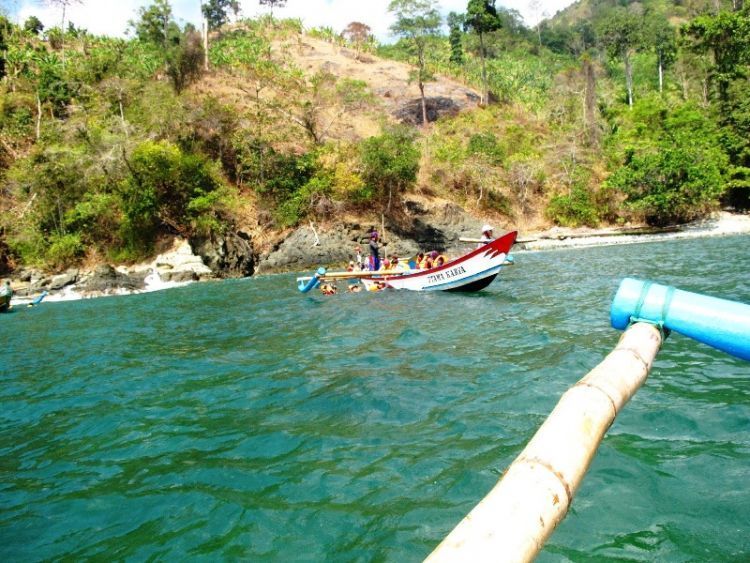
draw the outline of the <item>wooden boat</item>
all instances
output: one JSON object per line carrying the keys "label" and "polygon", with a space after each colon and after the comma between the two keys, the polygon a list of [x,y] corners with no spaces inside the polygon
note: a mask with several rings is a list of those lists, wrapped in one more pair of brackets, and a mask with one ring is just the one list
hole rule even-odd
{"label": "wooden boat", "polygon": [[0,295],[0,312],[4,312],[9,310],[10,308],[11,296],[10,294],[4,294]]}
{"label": "wooden boat", "polygon": [[298,289],[302,292],[308,292],[322,282],[343,279],[360,278],[366,287],[374,284],[390,288],[418,291],[462,291],[467,292],[483,290],[494,280],[505,262],[509,252],[517,237],[517,232],[513,231],[495,240],[441,266],[425,270],[362,272],[328,272],[322,267],[312,277],[298,278]]}

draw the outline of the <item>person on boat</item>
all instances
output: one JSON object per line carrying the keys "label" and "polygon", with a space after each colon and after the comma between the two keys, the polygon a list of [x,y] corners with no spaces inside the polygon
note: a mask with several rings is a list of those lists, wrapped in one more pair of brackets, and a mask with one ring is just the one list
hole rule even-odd
{"label": "person on boat", "polygon": [[493,227],[486,223],[482,228],[482,234],[480,238],[480,241],[477,247],[480,248],[485,245],[493,241],[494,240],[493,233]]}
{"label": "person on boat", "polygon": [[380,269],[379,244],[379,237],[377,231],[373,230],[370,235],[370,240],[369,244],[370,252],[370,268],[372,271],[376,271]]}
{"label": "person on boat", "polygon": [[445,255],[441,254],[436,257],[434,263],[434,267],[439,267],[443,265],[447,262],[447,258]]}
{"label": "person on boat", "polygon": [[363,261],[361,251],[361,246],[356,244],[355,248],[356,262],[359,270],[363,270]]}
{"label": "person on boat", "polygon": [[430,269],[434,267],[436,258],[438,257],[438,251],[434,250],[427,254],[421,265],[421,269]]}
{"label": "person on boat", "polygon": [[400,271],[404,271],[408,269],[405,264],[400,263],[399,259],[397,255],[393,255],[391,256],[390,265],[390,269],[393,270]]}
{"label": "person on boat", "polygon": [[349,264],[346,271],[348,272],[352,272],[355,271],[355,265],[354,261],[349,261]]}
{"label": "person on boat", "polygon": [[381,269],[383,270],[387,270],[391,269],[391,263],[389,259],[387,258],[386,258],[382,261],[381,265]]}
{"label": "person on boat", "polygon": [[419,251],[414,259],[415,269],[421,269],[421,265],[425,258],[424,252]]}

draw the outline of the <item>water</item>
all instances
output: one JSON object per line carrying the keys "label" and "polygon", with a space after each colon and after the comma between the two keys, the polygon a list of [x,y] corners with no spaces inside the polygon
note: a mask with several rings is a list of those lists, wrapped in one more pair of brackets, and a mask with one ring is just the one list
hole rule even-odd
{"label": "water", "polygon": [[[621,277],[630,275],[750,303],[750,257],[745,236],[537,253],[522,253],[487,291],[473,295],[396,292],[376,294],[300,295],[291,275],[199,284],[156,293],[47,304],[0,316],[0,334],[5,350],[0,367],[0,561],[57,559],[339,561],[420,561],[495,483],[566,390],[615,346],[619,334],[608,326],[608,305]],[[539,561],[643,560],[647,561],[748,560],[750,551],[750,365],[673,334],[667,342],[646,385],[626,407],[607,435],[565,521],[550,539]]]}

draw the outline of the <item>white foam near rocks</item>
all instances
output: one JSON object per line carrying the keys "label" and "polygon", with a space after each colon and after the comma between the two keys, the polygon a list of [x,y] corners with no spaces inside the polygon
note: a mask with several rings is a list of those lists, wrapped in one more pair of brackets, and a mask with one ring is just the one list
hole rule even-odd
{"label": "white foam near rocks", "polygon": [[46,296],[44,301],[49,302],[71,301],[76,300],[83,299],[85,296],[77,291],[74,285],[64,287],[61,291],[51,293]]}
{"label": "white foam near rocks", "polygon": [[166,252],[157,256],[154,260],[129,267],[119,266],[114,269],[123,274],[129,275],[147,272],[144,279],[145,288],[136,290],[120,288],[99,292],[83,292],[75,285],[69,285],[57,292],[50,293],[44,300],[51,302],[68,301],[114,295],[125,295],[139,293],[143,293],[184,286],[198,279],[211,277],[212,271],[205,265],[200,257],[193,254],[192,248],[187,241],[180,239],[175,239],[170,249]]}
{"label": "white foam near rocks", "polygon": [[191,272],[198,276],[209,276],[213,273],[203,262],[202,258],[193,254],[190,244],[186,241],[181,241],[178,239],[170,252],[158,256],[154,262],[157,272]]}
{"label": "white foam near rocks", "polygon": [[163,281],[160,276],[158,271],[154,265],[151,272],[144,278],[145,288],[141,291],[145,293],[162,290],[186,285],[193,282],[187,281],[183,282]]}

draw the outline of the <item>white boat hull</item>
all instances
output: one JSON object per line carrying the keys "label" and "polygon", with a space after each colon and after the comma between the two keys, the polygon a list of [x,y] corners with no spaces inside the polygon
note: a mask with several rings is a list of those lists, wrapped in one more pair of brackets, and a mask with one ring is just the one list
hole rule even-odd
{"label": "white boat hull", "polygon": [[377,283],[385,283],[387,287],[417,291],[477,291],[484,288],[492,282],[501,269],[516,238],[518,232],[511,232],[496,240],[465,255],[436,268],[398,276],[379,276],[375,275],[363,278],[363,282],[368,288]]}

